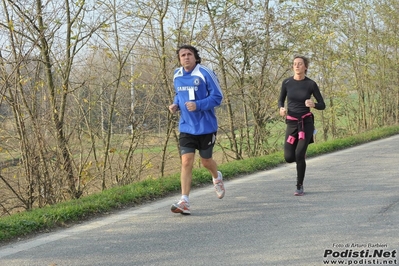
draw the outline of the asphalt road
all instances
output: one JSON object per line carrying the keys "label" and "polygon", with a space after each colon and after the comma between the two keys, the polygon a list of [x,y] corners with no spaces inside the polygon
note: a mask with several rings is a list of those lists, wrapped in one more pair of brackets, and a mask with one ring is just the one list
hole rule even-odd
{"label": "asphalt road", "polygon": [[264,171],[225,182],[226,194],[224,199],[218,200],[212,186],[194,190],[190,198],[192,215],[187,216],[170,213],[170,205],[178,199],[178,195],[117,213],[52,233],[44,234],[32,239],[0,247],[0,265],[41,265],[187,265],[333,265],[333,261],[338,265],[399,265],[398,253],[399,247],[399,188],[398,167],[399,135],[385,139],[314,158],[308,159],[305,183],[305,195],[301,197],[293,196],[295,185],[295,164],[287,164],[272,170]]}

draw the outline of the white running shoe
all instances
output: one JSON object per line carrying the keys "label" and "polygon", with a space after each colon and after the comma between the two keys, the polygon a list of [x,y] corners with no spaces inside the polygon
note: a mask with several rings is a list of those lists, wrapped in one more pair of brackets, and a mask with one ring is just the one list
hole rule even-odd
{"label": "white running shoe", "polygon": [[190,207],[189,203],[182,199],[176,203],[172,204],[171,209],[172,212],[175,213],[187,214],[187,215],[191,214],[190,211]]}
{"label": "white running shoe", "polygon": [[223,198],[225,194],[225,190],[223,180],[222,174],[219,170],[218,173],[218,178],[220,178],[221,179],[213,180],[214,187],[217,195],[219,199],[221,199]]}

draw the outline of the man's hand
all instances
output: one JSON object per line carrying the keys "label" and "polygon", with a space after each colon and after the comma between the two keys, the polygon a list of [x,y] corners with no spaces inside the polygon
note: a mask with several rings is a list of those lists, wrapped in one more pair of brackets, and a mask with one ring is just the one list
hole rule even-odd
{"label": "man's hand", "polygon": [[194,102],[186,102],[185,105],[187,109],[187,110],[191,112],[196,110],[196,103]]}
{"label": "man's hand", "polygon": [[169,106],[169,111],[174,114],[175,113],[179,110],[177,109],[179,109],[177,104],[173,104]]}

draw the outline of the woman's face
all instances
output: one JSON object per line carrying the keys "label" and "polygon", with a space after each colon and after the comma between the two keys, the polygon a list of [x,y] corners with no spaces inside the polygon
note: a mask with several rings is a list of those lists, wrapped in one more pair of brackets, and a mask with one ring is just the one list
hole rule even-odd
{"label": "woman's face", "polygon": [[301,58],[295,58],[293,64],[293,70],[296,75],[302,75],[306,73],[307,67],[306,67],[303,59]]}

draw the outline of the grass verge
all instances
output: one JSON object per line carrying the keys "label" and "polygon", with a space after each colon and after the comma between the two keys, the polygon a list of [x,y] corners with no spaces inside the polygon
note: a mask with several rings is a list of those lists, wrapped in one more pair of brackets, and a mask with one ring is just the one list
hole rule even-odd
{"label": "grass verge", "polygon": [[[66,226],[70,224],[91,218],[101,214],[106,214],[111,211],[124,207],[134,206],[155,199],[160,198],[172,193],[178,193],[180,190],[180,182],[179,173],[162,178],[146,180],[125,186],[112,188],[100,193],[84,197],[80,199],[74,200],[1,218],[0,221],[0,243],[4,244],[10,241],[37,233],[45,232],[57,228]],[[357,145],[399,134],[399,126],[394,126],[374,130],[346,138],[317,143],[310,145],[307,154],[308,157],[315,156],[351,147]],[[240,175],[252,173],[273,168],[284,162],[282,151],[264,156],[226,163],[219,166],[219,170],[222,171],[225,179],[231,179]],[[192,187],[204,184],[209,184],[209,173],[205,168],[194,169]]]}

